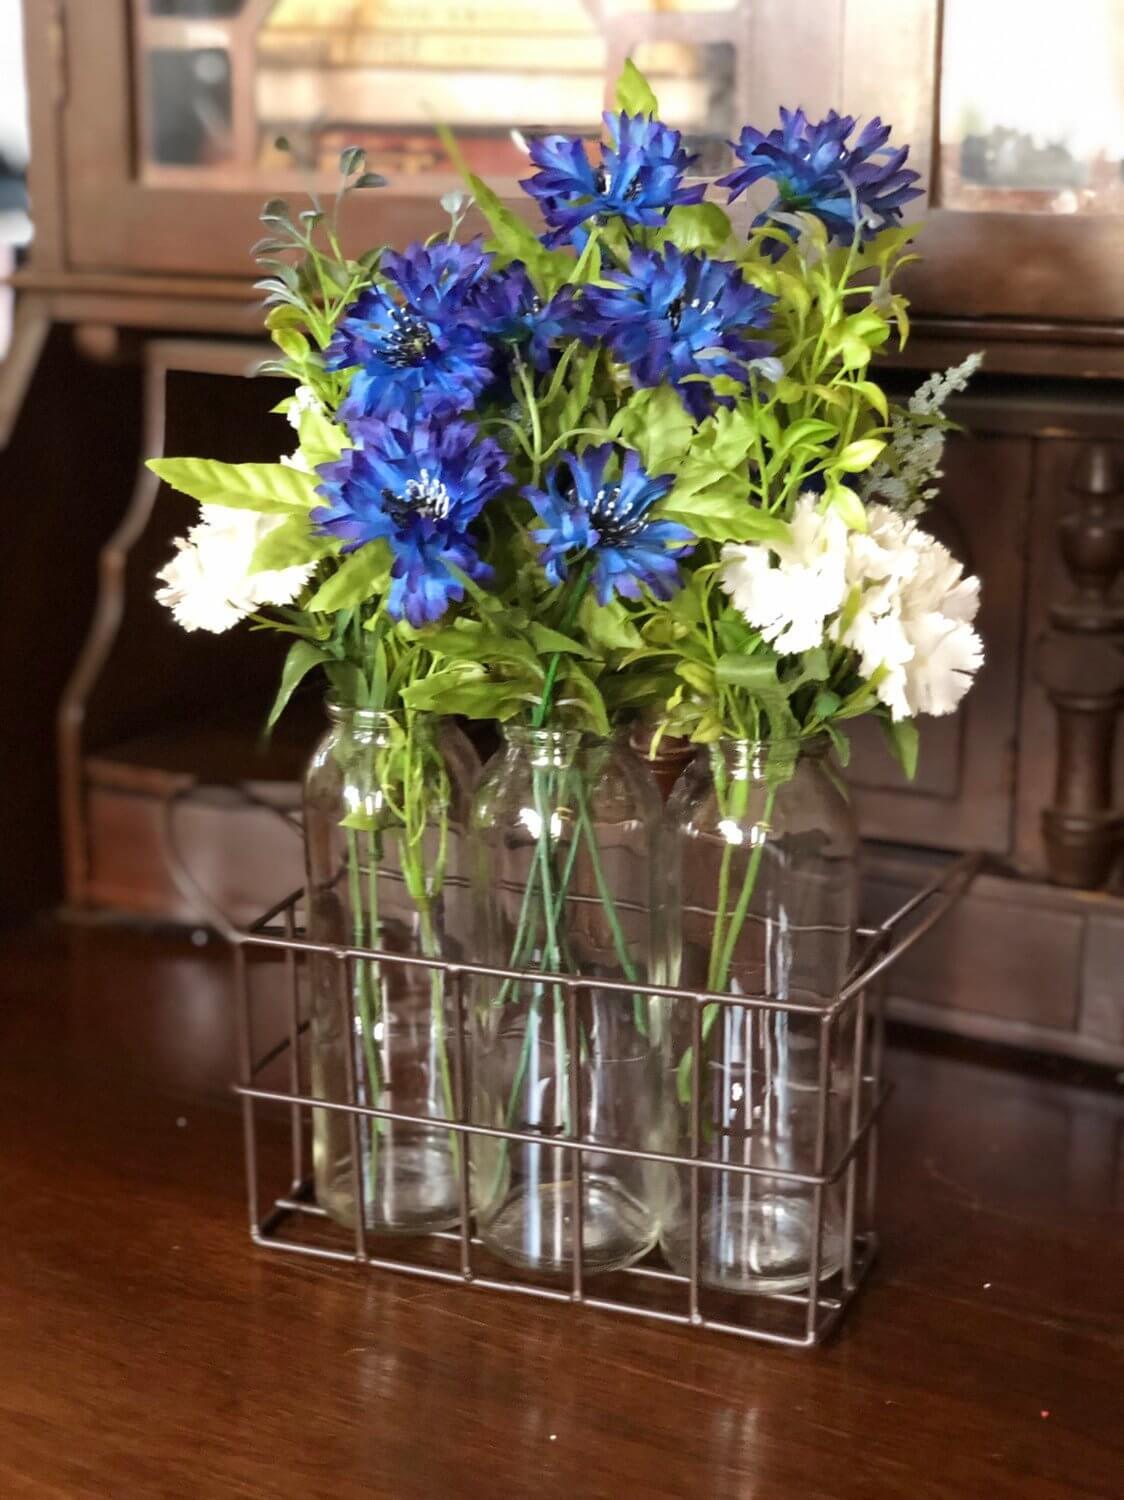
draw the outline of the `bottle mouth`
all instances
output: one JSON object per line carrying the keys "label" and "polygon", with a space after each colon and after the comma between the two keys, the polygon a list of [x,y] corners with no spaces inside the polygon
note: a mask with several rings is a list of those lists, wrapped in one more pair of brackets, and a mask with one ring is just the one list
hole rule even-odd
{"label": "bottle mouth", "polygon": [[329,723],[346,734],[385,744],[404,743],[412,733],[415,740],[430,740],[435,732],[434,726],[438,716],[420,711],[408,714],[404,709],[382,710],[354,706],[331,694],[324,701]]}
{"label": "bottle mouth", "polygon": [[501,732],[505,741],[529,756],[533,765],[558,767],[571,765],[580,752],[600,742],[580,730],[560,728],[533,728],[525,725],[502,724]]}
{"label": "bottle mouth", "polygon": [[792,737],[760,739],[722,737],[703,749],[712,762],[721,765],[728,775],[741,779],[767,781],[791,775],[800,760],[821,760],[830,748],[830,737],[824,734],[802,738]]}
{"label": "bottle mouth", "polygon": [[337,723],[349,723],[359,726],[373,728],[383,725],[403,724],[405,716],[403,710],[391,711],[370,709],[356,706],[347,703],[335,695],[329,695],[325,700],[326,713],[331,721]]}

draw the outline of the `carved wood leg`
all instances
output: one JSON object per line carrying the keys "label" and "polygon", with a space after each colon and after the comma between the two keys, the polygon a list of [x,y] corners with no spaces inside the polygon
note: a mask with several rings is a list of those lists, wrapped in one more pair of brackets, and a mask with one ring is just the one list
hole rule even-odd
{"label": "carved wood leg", "polygon": [[1057,713],[1057,761],[1054,804],[1043,812],[1042,827],[1051,877],[1057,884],[1086,889],[1102,887],[1110,876],[1124,830],[1124,814],[1114,803],[1113,770],[1116,731],[1124,701],[1124,609],[1109,597],[1124,562],[1124,495],[1109,447],[1095,443],[1084,451],[1070,485],[1082,502],[1058,524],[1062,556],[1075,586],[1071,597],[1050,606],[1051,629],[1037,645],[1036,671]]}

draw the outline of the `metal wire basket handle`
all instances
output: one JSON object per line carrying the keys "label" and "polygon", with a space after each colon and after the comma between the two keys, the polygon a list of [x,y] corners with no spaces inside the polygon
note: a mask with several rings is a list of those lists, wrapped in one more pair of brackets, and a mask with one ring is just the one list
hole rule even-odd
{"label": "metal wire basket handle", "polygon": [[203,920],[230,944],[239,944],[243,939],[243,930],[196,879],[183,852],[179,839],[179,813],[186,804],[208,806],[235,811],[254,809],[270,812],[299,837],[303,837],[303,826],[300,818],[255,793],[243,782],[198,782],[180,788],[164,802],[162,831],[165,854],[174,885],[184,899],[196,909]]}

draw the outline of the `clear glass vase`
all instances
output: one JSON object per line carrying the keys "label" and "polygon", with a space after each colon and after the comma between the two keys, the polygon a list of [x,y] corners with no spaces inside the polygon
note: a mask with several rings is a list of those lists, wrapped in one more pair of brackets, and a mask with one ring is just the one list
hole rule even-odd
{"label": "clear glass vase", "polygon": [[[835,998],[848,970],[857,910],[857,827],[846,794],[823,743],[724,741],[702,748],[672,794],[667,810],[669,898],[681,912],[680,949],[669,964],[676,983],[686,987],[827,1007]],[[705,1007],[702,1019],[700,1153],[704,1158],[793,1172],[814,1173],[818,1110],[819,1017],[766,1009]],[[699,1173],[699,1274],[703,1283],[726,1291],[790,1293],[810,1284],[814,1218],[813,1188],[777,1178],[709,1170]],[[842,1022],[833,1025],[826,1159],[829,1163],[848,1135],[853,1030]],[[690,1170],[677,1175],[661,1234],[662,1249],[674,1269],[687,1274],[690,1263]],[[690,1147],[692,1038],[690,1010],[679,1005],[672,1022],[681,1153]],[[837,1185],[824,1189],[821,1276],[831,1276],[842,1264],[843,1190]]]}
{"label": "clear glass vase", "polygon": [[[329,728],[310,762],[303,787],[309,937],[317,941],[455,961],[463,957],[467,917],[464,842],[471,783],[478,765],[470,745],[454,724],[419,714],[386,714],[328,702]],[[337,1221],[353,1228],[357,1221],[352,1118],[357,1122],[364,1225],[375,1233],[421,1233],[459,1222],[459,1141],[440,1121],[455,1117],[451,1060],[455,1019],[441,972],[359,959],[350,964],[318,953],[311,959],[311,1076],[317,1097],[410,1113],[433,1123],[416,1124],[348,1116],[345,1112],[313,1109],[313,1160],[317,1202]]]}
{"label": "clear glass vase", "polygon": [[[675,1128],[666,1004],[642,993],[644,980],[658,980],[660,798],[648,770],[623,741],[591,741],[574,732],[506,728],[504,745],[486,768],[474,799],[470,837],[478,958],[489,965],[586,976],[594,982],[578,990],[570,1012],[565,988],[545,982],[473,981],[473,1122],[522,1131],[542,1139],[521,1144],[474,1136],[472,1150],[474,1208],[480,1238],[509,1263],[548,1274],[572,1270],[576,1229],[576,1154],[559,1144],[575,1132],[594,1144],[665,1150]],[[583,1265],[591,1271],[622,1267],[643,1256],[656,1242],[666,1173],[650,1164],[592,1151],[583,1154],[580,1214]],[[638,984],[636,992],[599,989],[598,978]]]}

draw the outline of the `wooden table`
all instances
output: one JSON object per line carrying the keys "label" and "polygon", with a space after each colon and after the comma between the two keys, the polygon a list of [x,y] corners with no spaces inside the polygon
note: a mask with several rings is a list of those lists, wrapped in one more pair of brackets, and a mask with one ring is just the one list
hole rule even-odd
{"label": "wooden table", "polygon": [[0,1159],[3,1175],[0,1319],[0,1497],[145,1499],[493,1497],[742,1500],[1113,1498],[1124,1494],[1124,1112],[1115,1082],[1079,1086],[1061,1063],[1029,1073],[899,1040],[889,1058],[897,1088],[884,1133],[883,1258],[843,1334],[821,1353],[791,1353],[475,1292],[295,1262],[252,1249],[245,1234],[238,1118],[224,1086],[232,1072],[229,991],[224,956],[218,946],[90,930],[11,937],[0,944]]}

